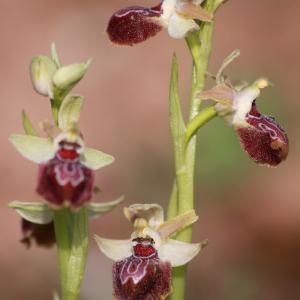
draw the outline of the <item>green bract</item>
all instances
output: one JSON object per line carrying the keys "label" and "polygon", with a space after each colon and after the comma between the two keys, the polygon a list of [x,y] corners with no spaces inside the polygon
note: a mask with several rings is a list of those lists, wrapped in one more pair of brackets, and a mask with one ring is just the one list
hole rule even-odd
{"label": "green bract", "polygon": [[36,130],[33,126],[26,112],[23,109],[22,114],[22,122],[24,130],[27,135],[38,136],[38,134]]}

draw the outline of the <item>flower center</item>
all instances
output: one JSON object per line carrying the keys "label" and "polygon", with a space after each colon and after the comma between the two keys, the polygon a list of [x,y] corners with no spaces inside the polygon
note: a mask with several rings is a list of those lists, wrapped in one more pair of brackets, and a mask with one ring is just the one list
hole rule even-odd
{"label": "flower center", "polygon": [[157,252],[155,248],[154,247],[154,240],[150,238],[135,238],[137,239],[133,239],[133,247],[134,255],[137,257],[145,258],[151,256],[156,256],[157,254]]}
{"label": "flower center", "polygon": [[57,157],[62,160],[74,161],[78,159],[79,158],[79,154],[78,152],[81,146],[80,145],[76,143],[72,143],[64,141],[63,141],[59,143],[59,148],[57,152]]}

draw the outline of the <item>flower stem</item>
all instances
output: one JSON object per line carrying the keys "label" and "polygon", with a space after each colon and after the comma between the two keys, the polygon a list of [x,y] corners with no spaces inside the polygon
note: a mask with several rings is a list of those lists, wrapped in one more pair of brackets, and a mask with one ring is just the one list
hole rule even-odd
{"label": "flower stem", "polygon": [[[199,112],[201,102],[198,98],[199,93],[204,89],[209,60],[211,52],[214,23],[202,23],[200,30],[189,34],[186,39],[187,44],[190,50],[193,60],[193,65],[192,84],[190,98],[190,102],[189,121],[185,135],[187,145],[181,144],[184,145],[184,151],[178,150],[178,141],[176,141],[176,135],[172,129],[173,136],[176,172],[176,184],[173,188],[172,195],[170,199],[169,212],[169,216],[173,216],[176,207],[178,215],[194,208],[194,180],[197,138],[195,134],[195,129],[193,123]],[[175,268],[173,272],[173,292],[168,300],[180,300],[184,299],[185,287],[185,279],[187,266]],[[188,227],[177,235],[177,239],[186,242],[190,242],[192,237],[192,228]],[[214,13],[217,8],[220,4],[220,0],[207,0],[205,4],[205,9],[210,13]],[[213,109],[209,109],[200,121],[197,128],[204,125],[205,123],[216,115]],[[171,120],[171,129],[176,127]],[[183,138],[180,135],[179,139]],[[192,132],[188,131],[192,129]]]}
{"label": "flower stem", "polygon": [[85,268],[87,256],[88,242],[87,213],[86,209],[84,208],[77,212],[70,211],[68,207],[60,210],[55,211],[54,216],[55,231],[58,250],[60,275],[61,287],[61,300],[74,300],[78,299],[81,283]]}

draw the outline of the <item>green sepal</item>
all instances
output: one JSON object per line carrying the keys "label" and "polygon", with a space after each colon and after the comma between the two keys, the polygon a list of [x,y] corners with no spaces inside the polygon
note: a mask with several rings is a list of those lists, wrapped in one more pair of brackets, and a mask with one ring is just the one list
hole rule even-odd
{"label": "green sepal", "polygon": [[114,157],[110,155],[95,149],[89,148],[85,148],[82,154],[81,155],[81,163],[85,165],[87,167],[93,170],[97,170],[106,166],[114,162]]}
{"label": "green sepal", "polygon": [[96,203],[92,202],[87,204],[86,207],[88,215],[89,218],[93,218],[101,216],[101,215],[110,211],[120,204],[122,202],[126,199],[124,198],[126,197],[122,196],[117,199],[113,201],[102,203]]}
{"label": "green sepal", "polygon": [[80,117],[80,113],[83,105],[84,97],[75,95],[70,95],[65,98],[62,103],[59,110],[58,117],[58,122],[59,128],[63,131],[67,131],[71,129],[74,125],[78,123]]}
{"label": "green sepal", "polygon": [[38,134],[36,130],[33,126],[32,123],[29,118],[26,112],[25,111],[24,109],[22,112],[22,122],[24,130],[27,135],[36,136],[38,136]]}
{"label": "green sepal", "polygon": [[30,222],[37,224],[49,224],[53,219],[53,211],[48,205],[43,203],[27,202],[14,201],[8,204],[9,207],[15,209],[18,214],[24,219]]}
{"label": "green sepal", "polygon": [[52,142],[48,139],[35,136],[26,135],[18,134],[12,134],[9,138],[10,142],[14,145],[18,152],[26,158],[36,163],[42,163],[47,161],[54,157],[55,153],[55,148]]}

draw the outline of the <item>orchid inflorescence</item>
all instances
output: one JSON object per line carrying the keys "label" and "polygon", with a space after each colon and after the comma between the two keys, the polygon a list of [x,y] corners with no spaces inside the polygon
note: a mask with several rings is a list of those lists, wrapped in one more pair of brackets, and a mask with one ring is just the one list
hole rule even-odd
{"label": "orchid inflorescence", "polygon": [[[274,167],[286,159],[289,149],[289,141],[286,133],[274,118],[260,113],[256,105],[261,90],[271,85],[269,80],[261,77],[252,84],[233,84],[224,73],[225,69],[240,53],[237,49],[225,59],[216,76],[211,76],[216,82],[215,86],[204,91],[205,80],[208,73],[207,67],[211,48],[214,16],[217,8],[227,0],[164,0],[152,8],[133,6],[121,9],[113,14],[108,22],[107,31],[108,38],[115,44],[131,46],[149,39],[165,28],[170,36],[177,39],[186,38],[193,60],[193,77],[189,120],[185,121],[181,109],[178,82],[178,68],[176,56],[173,57],[169,99],[171,132],[174,146],[175,178],[169,205],[168,218],[165,222],[162,207],[158,204],[133,204],[124,208],[124,214],[133,227],[132,233],[127,240],[115,240],[94,236],[101,252],[113,261],[112,276],[114,297],[120,300],[161,300],[167,298],[171,300],[183,300],[184,291],[185,269],[180,269],[194,258],[208,242],[191,243],[191,227],[198,219],[194,209],[194,172],[197,131],[214,117],[220,116],[236,131],[242,147],[253,161],[259,164]],[[79,127],[79,119],[84,100],[82,96],[69,94],[73,88],[85,75],[91,61],[65,66],[61,66],[54,44],[51,57],[41,55],[33,58],[30,67],[31,80],[35,91],[44,96],[49,97],[54,123],[42,122],[42,135],[34,128],[27,114],[23,111],[23,126],[26,134],[12,134],[10,140],[19,153],[24,157],[38,165],[39,171],[36,190],[44,202],[25,202],[15,201],[9,204],[22,216],[22,242],[29,246],[34,239],[38,245],[51,246],[56,242],[58,248],[62,289],[62,300],[74,300],[78,298],[86,260],[88,240],[87,219],[96,217],[110,211],[123,201],[123,197],[111,202],[95,203],[90,201],[97,188],[94,182],[94,172],[110,164],[115,160],[112,156],[95,149],[87,147]],[[213,101],[212,105],[202,108],[202,102]],[[172,279],[176,279],[176,285],[172,284]],[[56,293],[55,300],[60,298]]]}
{"label": "orchid inflorescence", "polygon": [[[38,56],[33,58],[30,67],[32,83],[34,88],[38,93],[49,97],[52,108],[57,108],[53,111],[55,124],[43,123],[42,128],[45,136],[41,136],[33,126],[25,112],[23,112],[23,123],[25,134],[12,134],[9,139],[21,155],[39,165],[38,181],[36,191],[43,199],[45,203],[15,201],[10,204],[22,217],[23,242],[30,246],[31,239],[35,239],[38,244],[48,246],[54,243],[54,237],[53,212],[67,207],[74,211],[79,211],[82,207],[86,207],[89,216],[97,216],[109,211],[119,204],[124,199],[122,197],[114,201],[103,203],[90,203],[94,188],[94,171],[111,164],[114,160],[112,156],[95,149],[85,147],[83,136],[78,127],[78,123],[84,100],[82,96],[68,94],[84,75],[90,63],[81,63],[61,67],[58,58],[54,44],[52,51],[52,58],[45,56]],[[48,234],[49,239],[45,238]]]}

